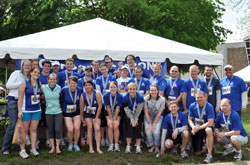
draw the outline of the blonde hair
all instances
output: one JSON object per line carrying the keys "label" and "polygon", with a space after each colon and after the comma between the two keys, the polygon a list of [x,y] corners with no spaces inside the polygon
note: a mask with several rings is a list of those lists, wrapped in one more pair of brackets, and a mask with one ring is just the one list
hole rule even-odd
{"label": "blonde hair", "polygon": [[134,87],[135,87],[137,91],[137,84],[132,82],[130,83],[129,83],[127,87],[129,88],[127,89]]}

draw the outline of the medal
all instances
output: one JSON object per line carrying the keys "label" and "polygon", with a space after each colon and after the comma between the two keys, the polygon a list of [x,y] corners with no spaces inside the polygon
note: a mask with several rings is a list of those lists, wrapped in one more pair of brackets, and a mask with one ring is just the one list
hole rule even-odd
{"label": "medal", "polygon": [[173,89],[175,85],[177,80],[178,80],[178,78],[176,79],[175,80],[172,84],[172,78],[170,78],[170,89],[171,87],[170,95],[174,95],[174,90]]}
{"label": "medal", "polygon": [[38,100],[38,99],[35,95],[33,98],[33,102],[37,102]]}
{"label": "medal", "polygon": [[194,90],[194,96],[198,91],[197,87],[198,89],[199,79],[198,77],[195,85],[194,83],[194,80],[191,78],[189,79],[191,80]]}
{"label": "medal", "polygon": [[201,114],[200,111],[199,106],[197,102],[197,111],[199,119],[199,124],[202,125],[203,124],[202,121],[205,111],[206,105],[206,101],[205,104],[202,109]]}
{"label": "medal", "polygon": [[32,100],[35,104],[38,100],[37,94],[38,92],[38,83],[34,88],[33,86],[33,91],[34,95],[32,99]]}
{"label": "medal", "polygon": [[133,104],[131,97],[129,96],[130,101],[133,106],[132,112],[134,113],[136,109],[136,97],[135,95],[135,100]]}
{"label": "medal", "polygon": [[177,113],[175,123],[174,123],[172,114],[172,112],[170,116],[171,120],[171,124],[174,132],[177,126],[178,120],[178,110]]}
{"label": "medal", "polygon": [[107,77],[105,81],[104,80],[104,76],[102,74],[102,79],[103,89],[103,93],[106,93],[107,83],[108,85],[109,74]]}
{"label": "medal", "polygon": [[71,76],[72,74],[72,72],[71,72],[69,77],[68,76],[66,69],[65,71],[65,75],[66,79],[65,82],[65,86],[68,86],[69,84],[69,78]]}
{"label": "medal", "polygon": [[174,95],[174,93],[173,88],[172,90],[171,88],[170,95]]}

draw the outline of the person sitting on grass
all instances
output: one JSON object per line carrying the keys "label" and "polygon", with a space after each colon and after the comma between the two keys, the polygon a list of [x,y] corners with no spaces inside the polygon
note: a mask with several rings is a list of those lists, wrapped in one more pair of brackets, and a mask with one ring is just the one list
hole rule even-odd
{"label": "person sitting on grass", "polygon": [[225,98],[221,100],[220,108],[221,106],[221,112],[217,115],[215,123],[215,136],[216,140],[219,144],[223,145],[225,149],[223,153],[222,152],[223,156],[225,156],[231,153],[235,152],[234,159],[238,160],[242,160],[242,155],[241,146],[248,143],[248,137],[247,133],[242,124],[240,117],[236,111],[232,110],[231,109],[231,103],[229,99]]}
{"label": "person sitting on grass", "polygon": [[[208,151],[207,157],[204,159],[204,163],[210,163],[212,162],[212,158],[213,138],[213,132],[212,128],[214,123],[214,109],[212,105],[206,101],[206,95],[203,91],[198,91],[195,95],[196,101],[189,106],[188,119],[189,126],[191,127],[192,139],[193,151],[194,149],[195,155],[199,156],[204,153],[207,149]],[[206,148],[203,148],[203,141],[205,137],[206,139]]]}
{"label": "person sitting on grass", "polygon": [[[163,125],[161,143],[161,153],[162,155],[165,151],[165,149],[171,149],[172,147],[172,153],[177,154],[177,143],[182,144],[181,147],[181,157],[184,158],[185,158],[189,156],[185,149],[188,142],[189,136],[188,127],[188,123],[186,115],[184,112],[179,111],[178,103],[176,101],[173,101],[169,102],[169,109],[171,112],[164,118]],[[167,139],[166,141],[164,140]]]}

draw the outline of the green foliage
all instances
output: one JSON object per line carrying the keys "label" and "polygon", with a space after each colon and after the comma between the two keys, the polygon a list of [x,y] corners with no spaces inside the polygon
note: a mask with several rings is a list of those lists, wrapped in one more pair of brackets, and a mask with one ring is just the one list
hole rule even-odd
{"label": "green foliage", "polygon": [[224,42],[226,36],[230,31],[218,25],[221,21],[222,13],[224,12],[223,5],[219,0],[150,0],[77,0],[46,0],[15,0],[13,1],[3,0],[3,7],[0,6],[0,13],[3,17],[0,28],[0,40],[2,40],[45,30],[94,18],[99,17],[127,26],[156,35],[173,40],[208,50],[214,49],[220,43]]}

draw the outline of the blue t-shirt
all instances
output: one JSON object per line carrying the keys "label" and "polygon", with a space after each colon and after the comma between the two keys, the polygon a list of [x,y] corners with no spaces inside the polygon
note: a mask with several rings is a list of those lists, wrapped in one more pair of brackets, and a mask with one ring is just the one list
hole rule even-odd
{"label": "blue t-shirt", "polygon": [[[23,101],[22,106],[22,112],[24,113],[29,112],[27,113],[32,112],[30,113],[35,112],[41,111],[40,104],[40,88],[41,88],[39,84],[36,85],[38,86],[32,87],[34,88],[30,89],[30,82],[27,80],[25,80],[26,86],[24,93]],[[35,94],[34,91],[37,92],[35,96]]]}
{"label": "blue t-shirt", "polygon": [[[80,89],[84,90],[84,81],[86,81],[85,77],[82,78],[78,80],[78,84],[77,87],[82,88]],[[95,79],[91,79],[94,84],[94,90],[95,88],[95,82],[96,84]]]}
{"label": "blue t-shirt", "polygon": [[113,76],[116,77],[116,74],[114,72],[118,69],[114,67],[113,67],[108,70],[108,74]]}
{"label": "blue t-shirt", "polygon": [[[134,71],[134,69],[129,67],[127,64],[126,65],[128,66],[129,70],[127,71],[129,71],[128,75],[129,79],[130,77],[131,79],[136,77]],[[143,72],[142,77],[146,78],[149,78],[150,77],[150,73],[146,70],[142,68],[142,69]]]}
{"label": "blue t-shirt", "polygon": [[[172,134],[173,132],[173,127],[171,121],[171,113],[169,113],[169,114],[165,116],[162,127],[163,129],[167,129],[168,130],[168,134]],[[179,128],[183,126],[187,126],[188,124],[187,117],[185,113],[180,111],[178,111],[178,121],[176,127],[177,128]],[[173,117],[173,122],[175,125],[176,118],[177,117]]]}
{"label": "blue t-shirt", "polygon": [[[215,118],[214,109],[212,105],[210,103],[206,102],[206,106],[204,114],[202,118],[202,122],[203,124],[209,121],[207,120],[209,119],[213,119]],[[199,117],[197,107],[198,103],[196,102],[195,102],[191,104],[189,108],[188,116],[193,118],[193,122],[195,126],[197,121],[198,123],[199,121]],[[199,110],[201,115],[202,115],[202,109],[204,108],[199,106]]]}
{"label": "blue t-shirt", "polygon": [[[237,76],[233,76],[232,79],[229,79],[225,77],[220,80],[220,82],[222,90],[222,98],[228,98],[231,102],[232,110],[237,111],[241,111],[242,106],[242,102],[241,95],[242,93],[247,91],[246,85],[245,84],[242,78],[241,78]],[[227,86],[230,86],[230,90],[227,90]]]}
{"label": "blue t-shirt", "polygon": [[212,78],[210,86],[208,86],[210,81],[210,79],[205,79],[206,81],[207,86],[208,90],[208,102],[212,104],[215,109],[216,107],[216,91],[221,89],[220,83],[219,80],[213,77]]}
{"label": "blue t-shirt", "polygon": [[[244,136],[248,136],[246,131],[243,126],[239,115],[237,112],[231,110],[231,112],[229,120],[227,123],[228,123],[228,131],[232,131],[233,130],[235,131],[240,130],[240,135]],[[223,112],[221,111],[217,116],[215,122],[215,128],[226,128],[225,122],[223,116]],[[228,116],[225,116],[225,120],[227,121],[228,120]]]}
{"label": "blue t-shirt", "polygon": [[[93,90],[93,94],[92,107],[96,107],[96,110],[95,115],[96,115],[98,108],[98,103],[96,97],[96,90]],[[91,105],[88,104],[88,102],[87,98],[88,100],[86,92],[83,92],[84,106],[84,112],[87,113],[86,110],[87,112],[87,107]]]}
{"label": "blue t-shirt", "polygon": [[[182,86],[181,91],[182,92],[183,92],[187,93],[186,102],[186,107],[189,108],[190,104],[196,101],[195,98],[194,92],[192,92],[194,89],[192,82],[190,78],[189,78],[185,81],[184,82]],[[203,79],[198,78],[199,80],[197,88],[198,88],[205,93],[208,94],[208,89],[206,84]],[[197,81],[197,80],[193,80],[194,82],[195,85]]]}
{"label": "blue t-shirt", "polygon": [[[108,106],[108,104],[111,108],[110,97],[110,92],[109,92],[105,94],[104,94],[103,98],[106,112],[107,110],[106,106]],[[116,106],[121,106],[119,107],[123,106],[122,105],[122,102],[123,96],[119,93],[117,91],[116,96],[117,94],[116,98],[116,102],[113,104],[115,104],[114,109],[115,111]],[[112,96],[112,104],[114,102],[115,96]],[[121,108],[120,109],[121,112]]]}
{"label": "blue t-shirt", "polygon": [[164,92],[166,87],[166,81],[163,77],[158,75],[159,76],[154,76],[149,79],[151,80],[149,80],[151,85],[154,84],[158,86],[160,92]]}
{"label": "blue t-shirt", "polygon": [[[102,94],[105,94],[103,93],[104,91],[104,86],[102,80],[103,76],[104,78],[104,84],[106,81],[107,77],[105,77],[102,75],[96,79],[96,86],[99,85],[100,89]],[[108,90],[109,92],[109,86],[110,82],[114,81],[117,82],[115,77],[110,75],[108,75],[108,79],[107,84],[105,89],[107,93]]]}
{"label": "blue t-shirt", "polygon": [[[170,101],[177,99],[180,95],[182,86],[184,82],[185,81],[179,78],[176,81],[174,85],[174,82],[175,80],[168,78],[167,80],[166,78],[166,88],[164,94],[165,92],[165,97]],[[170,80],[172,83],[174,94],[171,94],[171,89]],[[179,105],[180,108],[184,107],[183,106],[182,102],[180,102]]]}
{"label": "blue t-shirt", "polygon": [[137,84],[139,86],[137,91],[144,95],[149,89],[150,85],[150,83],[148,79],[147,78],[143,78],[142,76],[141,80],[141,84],[139,79],[138,81],[136,78],[134,78],[130,79],[128,83],[128,84],[132,82]]}
{"label": "blue t-shirt", "polygon": [[40,79],[41,84],[44,85],[48,84],[48,75],[46,76],[41,73],[40,76],[39,81]]}
{"label": "blue t-shirt", "polygon": [[[61,93],[63,97],[62,98],[62,111],[68,113],[72,113],[67,111],[67,107],[74,105],[72,98],[75,99],[74,98],[75,96],[75,92],[71,92],[73,97],[71,98],[69,91],[69,86],[66,86],[62,88]],[[82,90],[81,89],[77,87],[76,102],[76,111],[80,111],[79,103],[81,94],[82,94]]]}
{"label": "blue t-shirt", "polygon": [[[131,98],[131,99],[130,101],[129,93],[126,93],[123,97],[122,103],[123,101],[123,103],[127,103],[130,110],[133,111],[134,102],[136,105],[144,102],[144,98],[143,95],[139,94],[141,93],[136,92],[136,96],[135,98]],[[134,107],[137,108],[137,106]]]}
{"label": "blue t-shirt", "polygon": [[[62,88],[67,85],[66,76],[66,70],[59,72],[58,75],[58,80],[57,84],[61,86],[61,88]],[[68,77],[68,78],[73,75],[77,77],[79,77],[79,75],[75,72],[73,71],[71,75],[71,73],[67,73]]]}

